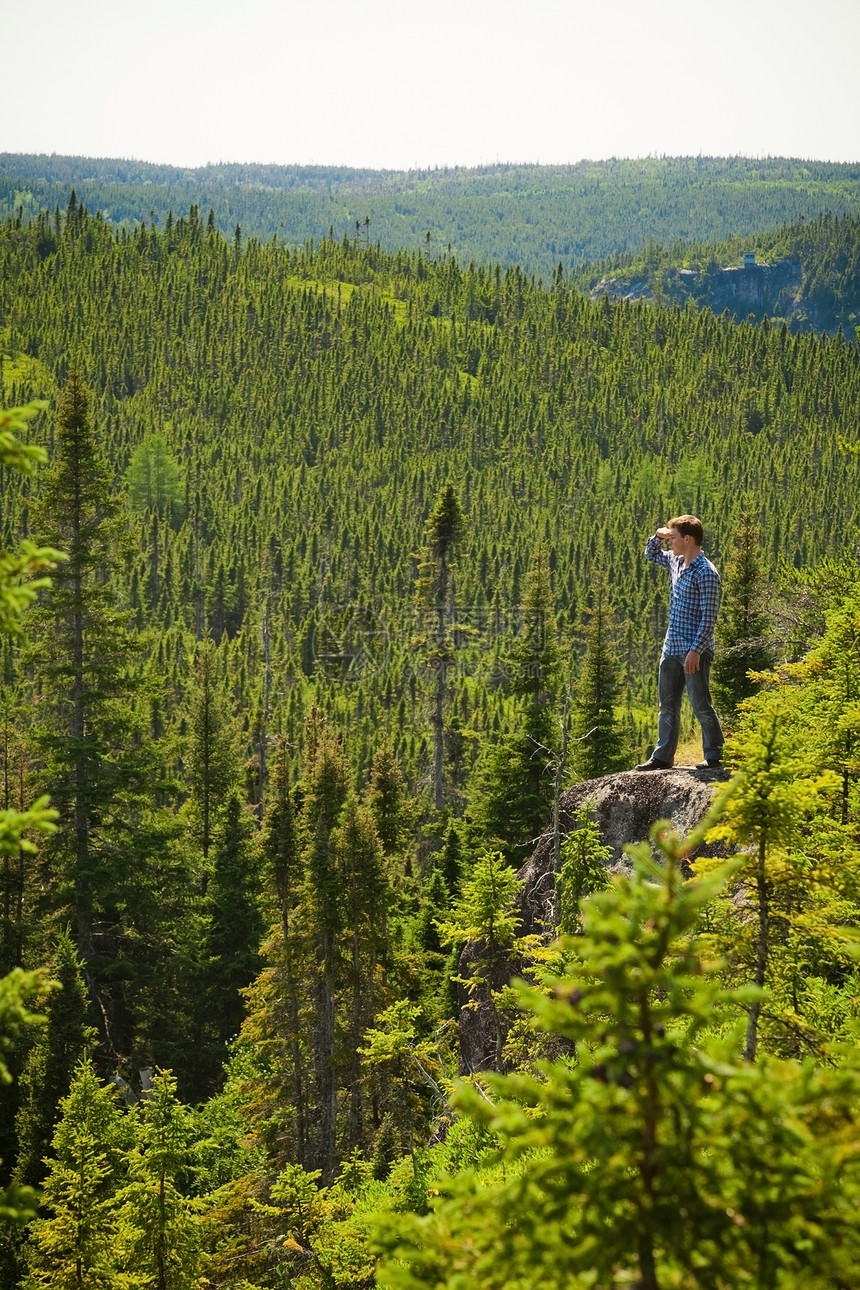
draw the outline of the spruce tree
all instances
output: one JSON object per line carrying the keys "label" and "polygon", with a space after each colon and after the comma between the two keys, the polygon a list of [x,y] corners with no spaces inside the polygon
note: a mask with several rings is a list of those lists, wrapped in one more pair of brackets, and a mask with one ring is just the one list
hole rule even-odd
{"label": "spruce tree", "polygon": [[743,511],[729,559],[723,571],[723,593],[718,630],[718,647],[712,668],[712,689],[715,705],[726,722],[731,725],[741,702],[755,693],[758,683],[749,677],[748,672],[764,672],[773,667],[776,660],[772,618],[768,611],[769,587],[762,568],[761,534],[751,511]]}
{"label": "spruce tree", "polygon": [[648,843],[633,852],[634,871],[583,902],[581,935],[571,941],[562,976],[546,976],[538,989],[519,988],[519,998],[535,1027],[565,1041],[575,1056],[542,1063],[540,1071],[485,1076],[486,1090],[463,1083],[453,1096],[460,1113],[492,1135],[494,1155],[437,1182],[429,1214],[389,1214],[379,1227],[385,1257],[377,1272],[378,1285],[405,1290],[502,1290],[539,1285],[559,1290],[627,1284],[643,1289],[748,1290],[795,1285],[849,1286],[860,1257],[860,1238],[854,1216],[860,1193],[860,1167],[853,1149],[853,1110],[860,1088],[856,1067],[775,1061],[752,1067],[739,1061],[736,1022],[751,992],[727,989],[714,970],[711,946],[701,927],[716,896],[733,875],[733,864],[691,882],[680,871],[690,844],[661,831],[651,839],[662,855],[658,866]]}
{"label": "spruce tree", "polygon": [[385,741],[378,750],[374,757],[365,801],[372,814],[376,830],[386,857],[396,857],[400,851],[407,835],[409,810],[403,773],[389,741]]}
{"label": "spruce tree", "polygon": [[520,615],[520,630],[506,658],[507,686],[516,701],[516,728],[491,746],[475,776],[470,813],[482,829],[484,845],[501,849],[512,864],[523,864],[534,843],[548,824],[553,796],[553,768],[558,754],[559,732],[556,717],[556,701],[561,682],[561,658],[557,638],[547,550],[542,544],[535,550],[527,573]]}
{"label": "spruce tree", "polygon": [[217,1077],[226,1055],[226,1043],[238,1034],[244,1014],[242,992],[259,972],[263,924],[260,909],[260,879],[251,836],[252,820],[243,810],[238,794],[233,792],[228,800],[224,822],[217,839],[212,880],[206,893],[205,986],[208,1037],[211,1050],[210,1080]]}
{"label": "spruce tree", "polygon": [[585,650],[572,705],[572,765],[579,779],[586,780],[624,769],[628,764],[627,743],[616,711],[621,692],[622,670],[605,575],[597,574],[592,586],[591,605],[585,628]]}
{"label": "spruce tree", "polygon": [[53,1158],[49,1163],[42,1193],[42,1211],[29,1230],[25,1256],[28,1271],[22,1282],[22,1290],[34,1290],[43,1286],[58,1290],[80,1290],[91,1286],[99,1290],[114,1290],[119,1280],[117,1237],[119,1222],[116,1200],[123,1178],[126,1152],[129,1146],[129,1125],[122,1113],[114,1087],[100,1084],[92,1066],[85,1061],[78,1067],[68,1094],[60,1103],[61,1116],[53,1137]]}
{"label": "spruce tree", "polygon": [[336,851],[337,827],[348,793],[348,769],[333,734],[324,729],[317,738],[314,762],[306,775],[302,827],[306,842],[305,874],[301,916],[307,930],[312,1016],[313,1119],[309,1121],[310,1159],[328,1183],[333,1178],[336,1165],[337,1127],[336,1014],[338,989],[342,979],[344,904]]}
{"label": "spruce tree", "polygon": [[390,901],[390,890],[384,866],[382,848],[371,812],[352,795],[347,801],[335,838],[335,853],[344,907],[345,981],[347,987],[344,1011],[346,1081],[349,1099],[346,1129],[346,1148],[363,1145],[365,1108],[365,1098],[362,1086],[360,1049],[364,1034],[382,1006],[380,968],[386,949],[385,932]]}
{"label": "spruce tree", "polygon": [[[211,638],[205,638],[196,649],[194,680],[190,703],[188,759],[188,780],[191,791],[189,811],[205,865],[208,861],[215,828],[226,808],[230,789],[236,786],[239,777],[238,734],[225,691],[218,673],[218,650]],[[208,870],[204,869],[204,890],[208,877]]]}
{"label": "spruce tree", "polygon": [[464,524],[461,508],[453,484],[449,482],[441,490],[425,524],[414,597],[421,618],[420,642],[422,663],[436,677],[432,689],[433,771],[433,799],[435,808],[440,811],[444,804],[444,770],[445,700],[448,688],[448,673],[453,664],[451,629],[453,617],[453,563],[455,551],[463,536]]}
{"label": "spruce tree", "polygon": [[[64,559],[64,553],[51,547],[37,547],[30,541],[23,541],[16,551],[0,551],[0,635],[19,634],[22,628],[21,620],[23,612],[35,599],[39,591],[50,586],[50,580],[44,576],[44,571],[53,568],[58,560]],[[49,405],[40,399],[18,408],[0,411],[0,467],[15,474],[31,477],[35,475],[37,467],[47,460],[45,450],[39,445],[25,443],[19,436],[27,431],[28,423]]]}
{"label": "spruce tree", "polygon": [[93,1043],[97,1032],[90,1022],[90,1003],[81,973],[81,964],[69,935],[63,932],[57,939],[52,975],[58,987],[49,998],[46,1010],[46,1023],[28,1057],[20,1082],[21,1104],[16,1121],[19,1148],[15,1174],[22,1183],[38,1187],[42,1181],[61,1101],[69,1092],[73,1074]]}
{"label": "spruce tree", "polygon": [[133,1282],[159,1290],[194,1290],[198,1285],[202,1259],[202,1224],[198,1206],[180,1190],[180,1180],[188,1171],[191,1156],[185,1111],[176,1098],[176,1084],[170,1072],[158,1071],[150,1088],[134,1109],[135,1143],[128,1156],[128,1182],[116,1198],[119,1233],[118,1261]]}
{"label": "spruce tree", "polygon": [[491,1068],[500,1071],[506,1069],[503,1051],[508,1026],[498,1004],[500,993],[508,983],[513,948],[521,921],[515,898],[522,884],[500,852],[487,853],[478,857],[468,874],[464,876],[460,895],[437,921],[442,942],[456,948],[470,942],[472,952],[467,963],[460,961],[465,974],[457,982],[464,987],[471,1007],[487,1010],[494,1043],[490,1060]]}
{"label": "spruce tree", "polygon": [[57,409],[55,450],[33,518],[48,539],[67,550],[68,560],[57,567],[48,596],[33,616],[31,659],[38,662],[39,717],[33,737],[42,765],[38,771],[61,815],[61,824],[49,852],[54,881],[51,906],[71,916],[76,948],[105,1026],[105,1037],[117,1053],[127,1053],[131,1039],[131,1018],[127,992],[115,970],[117,958],[126,954],[130,922],[139,916],[147,880],[146,852],[151,843],[151,754],[142,748],[142,712],[132,702],[142,683],[137,651],[126,616],[118,610],[112,581],[121,547],[119,509],[90,423],[90,395],[78,371],[70,371]]}
{"label": "spruce tree", "polygon": [[260,850],[272,901],[279,917],[261,951],[267,965],[248,992],[248,1006],[242,1034],[243,1047],[253,1044],[267,1075],[258,1077],[258,1084],[267,1084],[253,1116],[258,1132],[280,1164],[290,1159],[302,1165],[308,1164],[309,1138],[308,1120],[310,1059],[305,1021],[307,1002],[307,943],[297,913],[302,895],[305,861],[295,816],[286,741],[280,740],[261,833]]}

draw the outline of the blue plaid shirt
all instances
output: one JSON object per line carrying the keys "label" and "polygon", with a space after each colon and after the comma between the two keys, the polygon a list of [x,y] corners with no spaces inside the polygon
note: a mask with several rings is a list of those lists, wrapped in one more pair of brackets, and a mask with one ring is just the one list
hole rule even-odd
{"label": "blue plaid shirt", "polygon": [[701,553],[685,567],[683,557],[674,555],[663,549],[661,539],[655,534],[649,538],[644,553],[650,562],[667,567],[671,578],[669,623],[663,647],[664,656],[684,656],[690,650],[713,653],[715,648],[714,631],[719,605],[721,589],[720,575],[714,565]]}

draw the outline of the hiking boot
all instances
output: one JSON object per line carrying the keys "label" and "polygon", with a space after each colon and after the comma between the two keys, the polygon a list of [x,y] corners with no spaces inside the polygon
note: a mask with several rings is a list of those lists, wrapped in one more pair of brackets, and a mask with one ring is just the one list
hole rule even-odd
{"label": "hiking boot", "polygon": [[702,770],[713,769],[722,769],[723,765],[721,759],[711,759],[701,761],[696,764],[696,769]]}
{"label": "hiking boot", "polygon": [[666,770],[672,768],[670,764],[658,759],[651,757],[645,762],[635,766],[634,769],[637,771],[647,771]]}

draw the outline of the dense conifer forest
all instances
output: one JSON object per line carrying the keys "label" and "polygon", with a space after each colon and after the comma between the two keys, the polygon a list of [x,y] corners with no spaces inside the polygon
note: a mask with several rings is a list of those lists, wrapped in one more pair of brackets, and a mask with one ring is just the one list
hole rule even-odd
{"label": "dense conifer forest", "polygon": [[[72,196],[61,211],[14,214],[0,229],[0,343],[3,397],[0,595],[3,681],[0,954],[0,1181],[3,1284],[226,1288],[640,1286],[849,1287],[857,1261],[857,978],[860,636],[858,565],[860,355],[854,340],[732,320],[691,306],[589,299],[557,268],[542,286],[519,267],[467,266],[432,244],[390,254],[363,230],[297,247],[220,229],[200,208],[118,229]],[[738,776],[711,816],[729,858],[688,864],[690,846],[662,834],[611,881],[587,811],[559,857],[557,927],[522,937],[516,870],[549,820],[559,787],[634,763],[650,740],[667,589],[641,553],[656,524],[684,510],[700,514],[726,585],[720,700]],[[493,1067],[458,1084],[457,1008],[482,1005],[496,1040]],[[525,983],[497,988],[504,964],[515,964]]]}
{"label": "dense conifer forest", "polygon": [[567,273],[583,263],[622,253],[638,254],[646,244],[715,243],[731,237],[748,238],[826,212],[857,215],[860,205],[860,169],[857,165],[782,158],[662,158],[585,161],[569,166],[500,165],[407,172],[355,170],[345,168],[218,164],[191,170],[136,161],[0,153],[0,216],[13,217],[20,208],[28,218],[43,210],[65,209],[72,188],[89,209],[117,227],[133,229],[154,219],[162,229],[169,212],[177,214],[196,204],[204,217],[213,208],[219,229],[229,237],[238,222],[246,235],[268,241],[273,235],[294,248],[327,236],[354,236],[356,228],[388,252],[429,247],[435,252],[450,249],[458,261],[516,266],[549,282],[559,263]]}

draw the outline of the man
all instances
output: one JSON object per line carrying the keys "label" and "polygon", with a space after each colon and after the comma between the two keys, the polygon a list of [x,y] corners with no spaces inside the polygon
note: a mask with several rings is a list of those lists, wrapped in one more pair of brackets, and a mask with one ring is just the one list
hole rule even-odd
{"label": "man", "polygon": [[[721,765],[724,736],[711,700],[709,681],[714,649],[714,628],[718,612],[721,584],[718,571],[702,552],[703,525],[695,516],[683,515],[670,520],[649,538],[644,552],[648,561],[668,568],[670,579],[670,602],[669,621],[659,669],[659,711],[657,744],[650,758],[636,768],[639,772],[672,768],[679,737],[681,704],[685,688],[702,731],[704,760],[696,765],[698,769],[717,768]],[[667,542],[671,553],[662,547]]]}

